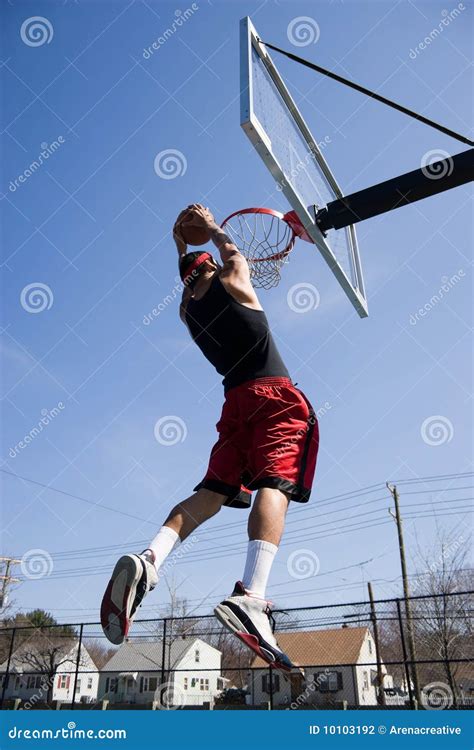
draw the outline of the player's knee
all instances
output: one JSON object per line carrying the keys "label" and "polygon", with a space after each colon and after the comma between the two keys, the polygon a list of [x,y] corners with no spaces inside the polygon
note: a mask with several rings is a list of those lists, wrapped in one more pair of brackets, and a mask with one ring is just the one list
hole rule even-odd
{"label": "player's knee", "polygon": [[209,513],[209,517],[214,515],[219,512],[227,496],[205,488],[200,488],[196,493],[195,497],[198,501],[200,505],[202,504],[203,509]]}

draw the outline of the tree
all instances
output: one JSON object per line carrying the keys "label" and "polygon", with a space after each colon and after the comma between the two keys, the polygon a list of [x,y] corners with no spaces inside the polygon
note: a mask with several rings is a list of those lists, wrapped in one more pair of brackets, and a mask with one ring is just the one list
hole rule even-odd
{"label": "tree", "polygon": [[[415,592],[418,597],[426,594],[427,598],[413,600],[413,611],[415,622],[415,630],[419,652],[419,658],[429,659],[434,657],[443,660],[442,670],[453,697],[454,708],[458,706],[458,691],[456,677],[462,662],[456,660],[473,658],[471,614],[472,608],[472,594],[462,593],[470,590],[471,584],[466,565],[470,549],[469,538],[464,535],[455,535],[440,530],[435,545],[426,550],[418,550],[418,568],[421,569],[417,577]],[[439,677],[439,665],[433,665],[424,668],[425,677],[428,682]]]}
{"label": "tree", "polygon": [[101,670],[104,666],[116,652],[116,649],[103,644],[98,638],[94,638],[84,640],[84,644],[89,654],[98,670]]}
{"label": "tree", "polygon": [[[11,668],[23,673],[27,672],[41,676],[47,696],[47,701],[51,701],[55,675],[60,667],[64,664],[74,662],[77,657],[78,640],[76,630],[71,626],[58,624],[52,615],[39,609],[26,613],[18,613],[7,621],[8,628],[15,629],[14,646]],[[84,666],[81,658],[80,665]]]}

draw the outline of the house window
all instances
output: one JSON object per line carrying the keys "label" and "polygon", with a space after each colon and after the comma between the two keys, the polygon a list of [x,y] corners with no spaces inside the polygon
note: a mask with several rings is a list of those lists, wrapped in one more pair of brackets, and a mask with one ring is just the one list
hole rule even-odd
{"label": "house window", "polygon": [[93,679],[92,677],[88,677],[87,682],[87,689],[90,690],[93,688]]}
{"label": "house window", "polygon": [[195,662],[198,663],[200,662],[200,653],[199,649],[196,649],[195,652]]}
{"label": "house window", "polygon": [[41,679],[42,679],[40,675],[30,675],[27,680],[27,688],[29,689],[33,689],[40,688],[41,686]]}
{"label": "house window", "polygon": [[222,678],[218,677],[217,680],[217,690],[223,690],[224,688],[224,681]]}
{"label": "house window", "polygon": [[62,689],[69,687],[68,686],[68,679],[69,675],[60,675],[58,682],[58,687]]}
{"label": "house window", "polygon": [[105,684],[105,692],[108,693],[113,693],[117,692],[117,682],[118,682],[117,678],[108,678],[107,676]]}
{"label": "house window", "polygon": [[364,670],[363,675],[363,690],[368,690],[369,688],[368,672]]}
{"label": "house window", "polygon": [[200,678],[199,684],[201,692],[202,691],[208,691],[209,689],[209,679],[205,678]]}
{"label": "house window", "polygon": [[188,677],[184,677],[184,686],[183,684],[184,690],[188,690]]}
{"label": "house window", "polygon": [[368,643],[368,645],[369,653],[372,654],[372,642],[369,638]]}
{"label": "house window", "polygon": [[191,681],[191,687],[195,687],[197,683],[197,678],[192,678]]}
{"label": "house window", "polygon": [[75,692],[78,693],[80,692],[81,686],[81,679],[79,678],[78,677],[76,685],[76,689]]}
{"label": "house window", "polygon": [[316,673],[314,676],[314,681],[316,684],[316,688],[321,692],[336,692],[343,689],[343,680],[342,673],[334,671],[330,672],[326,672]]}
{"label": "house window", "polygon": [[262,676],[262,691],[266,693],[274,693],[279,691],[280,687],[280,676],[277,674],[273,674],[271,684],[270,681],[270,675],[266,674]]}

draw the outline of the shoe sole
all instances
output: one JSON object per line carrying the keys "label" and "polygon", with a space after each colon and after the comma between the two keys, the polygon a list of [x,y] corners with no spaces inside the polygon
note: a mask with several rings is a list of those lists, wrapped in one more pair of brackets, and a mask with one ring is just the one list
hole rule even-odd
{"label": "shoe sole", "polygon": [[258,638],[247,630],[234,612],[224,604],[219,604],[214,610],[214,614],[221,624],[235,635],[248,647],[268,664],[276,668],[286,672],[291,672],[291,669],[279,662],[273,653],[269,651],[260,645]]}
{"label": "shoe sole", "polygon": [[142,569],[137,558],[131,555],[125,555],[119,559],[115,566],[101,604],[101,623],[104,633],[109,641],[115,645],[120,645],[128,634],[131,621],[130,616],[131,607],[135,599],[137,586],[142,574]]}

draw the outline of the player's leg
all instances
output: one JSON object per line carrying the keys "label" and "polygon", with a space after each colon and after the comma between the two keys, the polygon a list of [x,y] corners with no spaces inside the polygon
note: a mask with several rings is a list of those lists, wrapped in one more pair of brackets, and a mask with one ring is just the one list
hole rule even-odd
{"label": "player's leg", "polygon": [[280,648],[273,634],[270,618],[270,609],[265,597],[267,583],[283,532],[289,501],[288,495],[278,489],[266,487],[259,489],[249,519],[248,528],[249,539],[243,579],[237,582],[231,595],[215,608],[215,614],[221,622],[267,662],[289,672],[294,666],[289,658]]}
{"label": "player's leg", "polygon": [[184,539],[195,529],[219,511],[227,496],[202,487],[191,496],[175,506],[147,549],[142,554],[127,554],[122,556],[116,564],[102,601],[101,610],[101,624],[108,639],[115,644],[123,643],[137,610],[147,593],[156,586],[158,579],[158,572],[177,542]]}
{"label": "player's leg", "polygon": [[273,633],[271,612],[265,598],[265,589],[282,534],[289,501],[306,502],[309,498],[315,468],[318,445],[317,421],[309,402],[289,381],[261,380],[249,384],[241,399],[247,401],[251,435],[248,468],[250,476],[249,488],[259,490],[249,521],[249,543],[243,580],[237,583],[231,596],[218,605],[215,612],[220,621],[266,661],[282,669],[291,670],[293,666],[290,659],[280,649]]}
{"label": "player's leg", "polygon": [[218,425],[219,438],[212,450],[206,475],[192,496],[175,506],[147,549],[140,555],[124,555],[116,565],[102,602],[101,621],[106,636],[114,643],[121,643],[127,634],[134,616],[145,595],[156,586],[161,568],[177,542],[186,538],[192,531],[219,511],[224,502],[249,507],[251,494],[241,490],[242,453],[234,438],[239,432],[239,423],[234,400],[229,396],[225,401]]}
{"label": "player's leg", "polygon": [[284,529],[285,519],[289,503],[289,498],[285,493],[277,489],[264,487],[258,491],[248,521],[248,535],[249,539],[245,567],[242,582],[246,592],[265,600],[266,587],[272,566]]}

